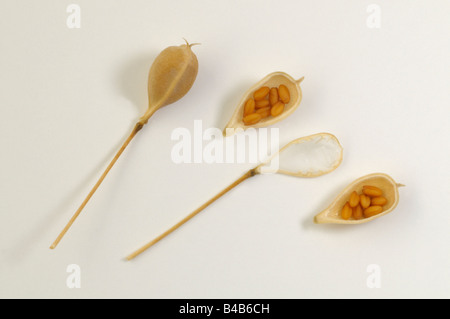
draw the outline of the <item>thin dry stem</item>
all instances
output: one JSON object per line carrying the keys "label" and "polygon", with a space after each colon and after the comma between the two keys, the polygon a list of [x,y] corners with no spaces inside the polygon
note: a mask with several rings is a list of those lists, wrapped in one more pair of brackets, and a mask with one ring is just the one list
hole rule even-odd
{"label": "thin dry stem", "polygon": [[256,175],[257,173],[256,169],[251,169],[223,190],[201,206],[173,226],[157,237],[148,243],[126,257],[127,260],[131,260],[133,259],[174,231],[191,219],[211,204],[232,189],[247,179]]}
{"label": "thin dry stem", "polygon": [[132,131],[126,140],[116,154],[97,182],[91,190],[80,206],[72,217],[59,235],[50,247],[50,249],[54,249],[72,225],[93,195],[105,178],[120,156],[131,141],[142,128],[143,124],[139,122],[134,126]]}

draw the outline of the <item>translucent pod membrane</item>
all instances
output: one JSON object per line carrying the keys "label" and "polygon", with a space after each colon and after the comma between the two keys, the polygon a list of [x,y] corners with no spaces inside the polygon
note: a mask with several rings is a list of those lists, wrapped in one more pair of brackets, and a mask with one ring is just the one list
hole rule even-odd
{"label": "translucent pod membrane", "polygon": [[296,139],[283,147],[268,161],[259,165],[248,171],[198,208],[174,225],[161,234],[126,257],[129,260],[133,259],[173,232],[202,211],[218,199],[244,181],[256,175],[267,173],[279,173],[299,177],[313,177],[323,175],[331,172],[337,168],[342,161],[343,155],[343,150],[338,140],[334,135],[327,133],[321,133]]}
{"label": "translucent pod membrane", "polygon": [[328,133],[320,133],[309,136],[300,138],[292,141],[286,145],[267,162],[259,166],[257,170],[260,173],[278,173],[300,177],[315,177],[329,173],[336,169],[341,164],[343,157],[343,149],[337,138],[333,135]]}

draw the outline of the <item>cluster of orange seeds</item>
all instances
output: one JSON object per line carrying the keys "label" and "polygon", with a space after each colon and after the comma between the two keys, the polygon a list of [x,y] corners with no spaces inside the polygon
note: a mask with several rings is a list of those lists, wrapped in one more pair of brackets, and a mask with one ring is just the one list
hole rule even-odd
{"label": "cluster of orange seeds", "polygon": [[383,206],[387,204],[387,199],[383,195],[383,191],[377,187],[373,186],[365,185],[362,190],[362,194],[358,194],[356,191],[353,191],[349,199],[342,209],[341,215],[342,219],[347,220],[351,218],[358,220],[364,218],[368,218],[380,214],[383,210]]}
{"label": "cluster of orange seeds", "polygon": [[262,119],[271,116],[275,117],[281,114],[284,110],[285,106],[290,100],[290,94],[289,90],[285,85],[281,84],[278,88],[274,87],[270,88],[266,86],[261,87],[253,93],[253,98],[249,98],[245,103],[244,108],[243,121],[245,125],[252,125],[258,123]]}

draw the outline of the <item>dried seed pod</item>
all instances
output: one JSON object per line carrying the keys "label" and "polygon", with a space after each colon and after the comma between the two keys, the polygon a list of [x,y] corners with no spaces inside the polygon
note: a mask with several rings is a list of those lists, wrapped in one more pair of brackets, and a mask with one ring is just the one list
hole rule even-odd
{"label": "dried seed pod", "polygon": [[[319,224],[325,223],[344,224],[359,224],[371,221],[377,218],[385,215],[393,211],[399,202],[399,195],[398,188],[405,185],[397,184],[388,174],[378,173],[374,173],[360,178],[348,185],[325,210],[315,216],[314,221]],[[387,202],[380,213],[370,216],[370,217],[357,220],[355,219],[344,220],[341,216],[341,211],[344,206],[353,192],[361,193],[364,185],[372,185],[378,188],[382,191]],[[377,207],[374,212],[379,210]]]}
{"label": "dried seed pod", "polygon": [[296,139],[287,144],[277,152],[266,162],[259,165],[256,169],[257,172],[276,173],[299,177],[317,177],[331,172],[338,168],[342,162],[343,158],[343,148],[337,138],[333,134],[327,133],[316,134]]}
{"label": "dried seed pod", "polygon": [[184,96],[192,88],[198,72],[198,61],[196,56],[191,49],[194,44],[189,44],[186,40],[186,44],[178,46],[171,46],[163,50],[155,59],[150,69],[148,77],[148,90],[149,104],[148,109],[140,121],[144,125],[153,113],[161,107],[174,103]]}
{"label": "dried seed pod", "polygon": [[156,57],[149,71],[148,84],[148,90],[149,104],[146,112],[135,125],[133,129],[112,160],[72,217],[49,248],[54,249],[72,225],[105,178],[118,159],[131,141],[147,122],[156,111],[162,107],[175,102],[184,96],[191,88],[196,78],[198,70],[198,62],[196,57],[190,48],[195,44],[189,44],[186,40],[186,44],[178,46],[172,46],[165,49]]}
{"label": "dried seed pod", "polygon": [[[256,128],[269,126],[286,118],[296,110],[302,99],[302,92],[300,87],[303,77],[297,80],[296,80],[289,75],[283,72],[274,72],[265,77],[246,91],[225,128],[223,133],[226,136],[234,134],[237,128],[247,129],[250,127]],[[285,106],[283,111],[279,116],[273,117],[265,117],[255,124],[249,125],[244,123],[242,115],[245,102],[250,98],[252,98],[255,91],[263,87],[267,88],[278,87],[281,85],[286,86],[290,93],[290,101]],[[266,92],[268,93],[262,92],[261,95],[264,93],[264,99],[270,93],[270,89]]]}
{"label": "dried seed pod", "polygon": [[[334,135],[327,133],[321,133],[296,139],[290,142],[283,147],[267,162],[262,163],[247,172],[201,206],[182,219],[164,232],[126,257],[127,261],[133,259],[176,230],[232,189],[244,181],[254,176],[267,173],[267,165],[272,166],[272,161],[280,162],[283,166],[283,161],[280,157],[281,153],[288,155],[295,164],[294,169],[277,169],[271,173],[285,174],[298,177],[315,177],[329,173],[338,167],[342,160],[342,148],[338,140]],[[289,152],[294,149],[293,153]]]}

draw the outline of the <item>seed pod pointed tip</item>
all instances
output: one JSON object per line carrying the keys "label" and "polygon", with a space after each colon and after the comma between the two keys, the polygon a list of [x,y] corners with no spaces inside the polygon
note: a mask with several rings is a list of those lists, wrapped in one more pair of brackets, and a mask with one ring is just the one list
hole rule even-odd
{"label": "seed pod pointed tip", "polygon": [[295,81],[298,85],[299,84],[303,81],[305,77],[304,76],[299,79]]}
{"label": "seed pod pointed tip", "polygon": [[190,44],[185,38],[182,39],[186,42],[186,46],[190,48],[193,46],[197,45],[201,45],[201,43],[194,43]]}

